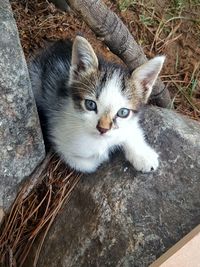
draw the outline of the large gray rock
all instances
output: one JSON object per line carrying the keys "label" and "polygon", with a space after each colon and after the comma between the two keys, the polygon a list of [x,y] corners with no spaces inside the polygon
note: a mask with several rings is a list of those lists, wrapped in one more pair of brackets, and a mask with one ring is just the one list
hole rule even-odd
{"label": "large gray rock", "polygon": [[[123,155],[115,155],[110,162],[105,164],[94,174],[84,176],[72,195],[70,202],[65,206],[57,218],[46,239],[37,267],[83,267],[96,266],[103,267],[107,266],[118,267],[142,267],[147,266],[179,240],[200,222],[200,124],[185,118],[172,111],[155,108],[149,108],[144,113],[142,120],[148,140],[159,153],[160,157],[160,167],[155,173],[147,174],[136,172],[132,166],[124,160]],[[32,266],[30,258],[27,267]],[[30,255],[34,256],[34,248]]]}
{"label": "large gray rock", "polygon": [[0,177],[0,209],[2,214],[2,209],[7,210],[15,197],[22,181],[33,172],[34,168],[40,163],[44,156],[44,148],[42,136],[36,109],[30,84],[27,67],[19,39],[16,25],[13,17],[11,8],[8,0],[0,0],[0,85]]}

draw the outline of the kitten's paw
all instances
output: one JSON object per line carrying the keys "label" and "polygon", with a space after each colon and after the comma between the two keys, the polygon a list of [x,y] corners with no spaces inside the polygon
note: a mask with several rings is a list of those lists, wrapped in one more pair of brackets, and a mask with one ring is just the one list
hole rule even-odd
{"label": "kitten's paw", "polygon": [[146,148],[141,155],[141,153],[139,153],[136,155],[134,155],[134,158],[132,158],[131,162],[136,169],[137,170],[146,173],[146,172],[150,172],[154,171],[158,168],[159,164],[158,157],[159,157],[157,153],[152,149],[149,146],[147,150]]}

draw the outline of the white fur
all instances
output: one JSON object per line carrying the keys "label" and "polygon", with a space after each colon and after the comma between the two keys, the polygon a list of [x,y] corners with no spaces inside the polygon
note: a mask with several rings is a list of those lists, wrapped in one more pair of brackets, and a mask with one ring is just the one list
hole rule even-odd
{"label": "white fur", "polygon": [[75,169],[84,172],[94,172],[100,164],[109,158],[109,151],[120,146],[124,151],[126,157],[138,171],[148,172],[158,167],[158,155],[145,141],[143,134],[138,122],[138,117],[132,113],[127,119],[117,118],[118,128],[110,130],[101,136],[99,132],[96,128],[98,121],[105,112],[108,112],[114,116],[120,108],[131,108],[130,104],[126,98],[121,94],[121,80],[117,71],[116,70],[113,74],[111,79],[106,83],[98,100],[88,95],[88,99],[92,99],[97,103],[98,111],[97,115],[94,111],[77,112],[74,108],[72,101],[66,105],[66,110],[63,112],[62,117],[56,119],[56,122],[52,123],[53,127],[51,134],[53,143],[55,143],[56,149],[68,164]]}

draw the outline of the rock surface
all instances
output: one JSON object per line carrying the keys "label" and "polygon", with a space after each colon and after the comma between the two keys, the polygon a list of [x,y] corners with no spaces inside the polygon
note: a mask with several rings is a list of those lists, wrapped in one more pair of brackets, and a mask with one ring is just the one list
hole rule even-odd
{"label": "rock surface", "polygon": [[[94,174],[84,176],[72,195],[70,202],[65,206],[53,225],[45,241],[37,267],[104,267],[108,266],[115,267],[146,267],[179,240],[200,222],[200,124],[179,115],[169,110],[163,110],[156,108],[148,108],[144,113],[142,120],[148,141],[160,154],[160,167],[155,173],[143,174],[135,171],[120,153],[114,155],[110,162],[105,164]],[[33,266],[30,257],[26,267]],[[30,254],[34,256],[36,246]]]}
{"label": "rock surface", "polygon": [[0,153],[0,208],[6,210],[7,210],[14,199],[19,188],[20,183],[33,172],[34,168],[40,163],[44,156],[44,146],[38,118],[32,92],[25,60],[19,39],[16,25],[13,17],[11,8],[8,0],[0,0],[0,78]]}

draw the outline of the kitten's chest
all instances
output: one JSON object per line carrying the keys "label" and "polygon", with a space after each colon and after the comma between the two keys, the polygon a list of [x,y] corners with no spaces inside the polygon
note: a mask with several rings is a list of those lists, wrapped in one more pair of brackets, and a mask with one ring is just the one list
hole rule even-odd
{"label": "kitten's chest", "polygon": [[99,138],[91,137],[86,135],[75,139],[74,142],[71,142],[71,146],[76,146],[72,148],[75,153],[82,157],[102,157],[107,156],[108,153],[111,146],[110,142],[101,137]]}

